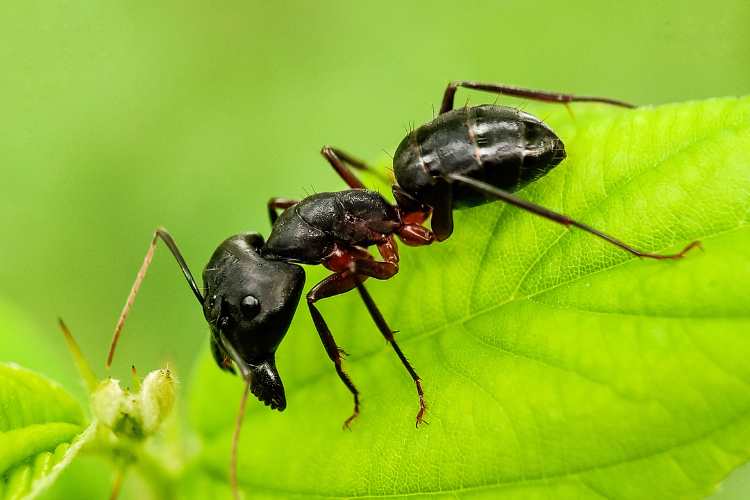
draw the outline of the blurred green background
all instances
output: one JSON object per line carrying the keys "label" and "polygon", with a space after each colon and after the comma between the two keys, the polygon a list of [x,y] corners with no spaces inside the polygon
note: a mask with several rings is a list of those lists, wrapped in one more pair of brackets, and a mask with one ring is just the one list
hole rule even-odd
{"label": "blurred green background", "polygon": [[[155,226],[164,225],[173,233],[196,276],[218,243],[231,234],[247,230],[269,231],[265,203],[270,196],[300,197],[315,191],[339,189],[343,186],[317,152],[328,142],[372,161],[387,160],[409,125],[430,119],[450,79],[473,79],[620,98],[644,105],[747,93],[750,89],[750,3],[741,0],[594,2],[525,1],[485,2],[225,2],[82,2],[9,0],[0,3],[0,354],[76,386],[72,368],[54,320],[63,315],[89,357],[101,366],[112,329]],[[113,373],[122,377],[133,362],[145,372],[169,361],[184,378],[208,337],[201,313],[168,253],[160,249],[127,327]],[[492,96],[461,93],[456,101],[494,101]],[[283,348],[293,350],[295,341],[290,337]]]}

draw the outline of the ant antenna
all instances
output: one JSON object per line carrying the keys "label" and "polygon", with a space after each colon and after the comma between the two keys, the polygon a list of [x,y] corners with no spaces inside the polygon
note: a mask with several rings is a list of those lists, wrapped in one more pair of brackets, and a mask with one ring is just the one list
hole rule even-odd
{"label": "ant antenna", "polygon": [[240,500],[239,488],[238,484],[237,473],[238,453],[240,433],[245,414],[246,406],[251,385],[251,380],[247,379],[245,386],[236,420],[235,427],[232,439],[230,470],[230,483],[233,496],[235,500]]}
{"label": "ant antenna", "polygon": [[106,368],[110,367],[112,363],[116,347],[123,327],[128,314],[134,303],[135,298],[144,279],[147,271],[152,261],[157,241],[157,233],[155,233],[150,244],[132,287],[125,304],[116,324],[107,359],[105,364]]}
{"label": "ant antenna", "polygon": [[252,382],[252,373],[235,348],[228,340],[224,334],[219,330],[219,340],[229,356],[235,364],[240,374],[245,381],[245,387],[235,425],[232,441],[230,468],[230,483],[234,500],[240,499],[237,477],[237,469],[239,440],[242,423],[244,419],[246,405]]}
{"label": "ant antenna", "polygon": [[159,227],[155,232],[143,261],[116,325],[105,366],[110,369],[113,359],[115,350],[123,327],[126,319],[134,303],[137,294],[153,258],[157,241],[160,237],[172,253],[184,275],[196,298],[202,306],[204,299],[187,265],[174,240],[165,228]]}

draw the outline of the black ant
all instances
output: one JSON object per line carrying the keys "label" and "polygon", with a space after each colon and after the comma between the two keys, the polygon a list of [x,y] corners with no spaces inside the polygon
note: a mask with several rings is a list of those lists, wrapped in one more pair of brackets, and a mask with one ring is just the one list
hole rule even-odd
{"label": "black ant", "polygon": [[[453,232],[453,209],[500,200],[566,226],[576,226],[636,256],[657,259],[678,259],[700,243],[694,241],[677,254],[665,255],[642,252],[621,241],[587,225],[511,194],[548,173],[566,157],[563,143],[550,128],[534,116],[512,107],[485,105],[453,109],[455,91],[461,87],[548,102],[597,102],[628,108],[635,106],[614,99],[578,96],[466,81],[451,82],[445,90],[439,116],[409,133],[395,151],[393,165],[396,182],[392,189],[396,204],[392,205],[377,192],[367,190],[350,168],[369,171],[367,164],[329,146],[320,151],[351,189],[311,195],[299,201],[279,198],[269,200],[268,209],[273,228],[266,242],[257,232],[235,235],[222,242],[203,271],[204,291],[200,290],[171,236],[165,229],[157,229],[117,325],[111,346],[113,351],[124,322],[153,255],[157,240],[161,238],[173,253],[210,325],[212,354],[221,369],[233,372],[235,366],[247,383],[248,389],[267,405],[282,412],[286,406],[285,392],[275,364],[275,351],[285,335],[300,298],[306,275],[298,264],[321,264],[334,273],[313,287],[306,296],[310,314],[327,353],[354,400],[353,414],[344,422],[346,428],[359,413],[359,392],[342,367],[342,352],[316,306],[317,301],[357,289],[371,317],[413,379],[419,399],[417,426],[422,422],[426,408],[421,380],[399,347],[391,330],[362,282],[369,278],[386,280],[397,274],[399,259],[395,236],[409,246],[420,246],[446,240]],[[376,260],[366,248],[375,245],[383,260]],[[431,217],[430,229],[422,225]]]}

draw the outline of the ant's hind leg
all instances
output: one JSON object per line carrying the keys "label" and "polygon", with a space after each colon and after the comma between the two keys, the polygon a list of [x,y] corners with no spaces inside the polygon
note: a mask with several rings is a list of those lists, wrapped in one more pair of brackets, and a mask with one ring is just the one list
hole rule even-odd
{"label": "ant's hind leg", "polygon": [[359,392],[348,375],[342,368],[342,355],[344,351],[339,348],[330,330],[321,314],[315,305],[316,302],[322,299],[345,293],[356,287],[355,280],[349,272],[342,272],[330,276],[313,287],[307,295],[307,302],[314,324],[329,357],[334,363],[336,371],[339,377],[352,394],[354,401],[354,407],[352,415],[344,422],[344,428],[349,429],[351,423],[359,414]]}
{"label": "ant's hind leg", "polygon": [[368,172],[380,178],[387,184],[394,183],[387,176],[375,168],[339,149],[328,146],[324,146],[321,150],[321,154],[326,158],[329,163],[349,187],[353,189],[365,189],[366,187],[352,171],[349,167],[362,171]]}
{"label": "ant's hind leg", "polygon": [[572,102],[594,102],[603,103],[628,108],[635,108],[636,106],[626,102],[610,98],[590,96],[579,96],[568,94],[535,90],[499,84],[483,83],[480,82],[459,80],[450,82],[445,90],[441,106],[440,113],[441,114],[454,109],[454,98],[457,88],[460,87],[488,92],[497,94],[517,97],[540,101],[566,104]]}
{"label": "ant's hind leg", "polygon": [[680,259],[690,250],[700,246],[700,241],[692,241],[677,254],[659,254],[640,251],[616,238],[600,231],[586,224],[573,219],[569,217],[523,199],[493,186],[469,177],[457,174],[449,174],[448,177],[456,181],[461,182],[483,193],[522,209],[563,225],[567,227],[573,226],[600,238],[638,257],[656,259]]}

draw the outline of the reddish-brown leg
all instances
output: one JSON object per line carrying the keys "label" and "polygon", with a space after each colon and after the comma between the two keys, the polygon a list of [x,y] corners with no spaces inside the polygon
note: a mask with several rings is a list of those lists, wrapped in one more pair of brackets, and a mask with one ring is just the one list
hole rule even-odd
{"label": "reddish-brown leg", "polygon": [[546,102],[560,103],[581,102],[594,102],[603,103],[626,108],[634,108],[635,106],[629,103],[614,99],[602,97],[586,96],[579,96],[555,92],[541,91],[499,84],[485,83],[470,81],[454,81],[449,83],[444,93],[440,114],[444,113],[453,109],[454,105],[454,98],[457,88],[461,87],[493,93],[497,94],[517,97]]}
{"label": "reddish-brown leg", "polygon": [[359,415],[359,392],[348,375],[343,369],[342,362],[342,356],[343,352],[336,343],[334,338],[322,315],[315,304],[319,300],[348,292],[357,286],[368,277],[379,279],[388,279],[398,273],[398,265],[392,262],[376,262],[365,249],[355,247],[351,248],[343,248],[337,247],[324,263],[327,268],[336,272],[313,287],[307,295],[307,301],[311,316],[323,344],[329,357],[333,361],[339,377],[352,394],[354,401],[354,409],[352,414],[344,423],[344,428],[349,428],[351,423]]}
{"label": "reddish-brown leg", "polygon": [[384,242],[377,245],[378,251],[385,261],[395,264],[398,264],[399,260],[399,256],[397,244],[393,235],[388,235]]}
{"label": "reddish-brown leg", "polygon": [[440,178],[435,180],[435,185],[429,198],[427,201],[432,208],[431,229],[438,241],[444,241],[453,233],[453,195],[452,186],[445,180]]}
{"label": "reddish-brown leg", "polygon": [[398,259],[398,253],[391,235],[386,243],[378,246],[380,253],[387,262],[377,262],[373,260],[355,260],[353,264],[353,271],[357,288],[374,322],[381,333],[392,347],[414,381],[419,398],[419,409],[416,419],[417,426],[424,421],[423,417],[426,409],[424,394],[420,378],[403,353],[394,338],[394,332],[388,325],[363,283],[362,275],[379,279],[388,279],[396,274],[398,270],[396,263]]}
{"label": "reddish-brown leg", "polygon": [[348,375],[342,368],[342,351],[337,345],[333,336],[324,319],[315,304],[319,300],[344,293],[356,287],[356,283],[353,277],[349,272],[345,271],[330,276],[313,287],[307,295],[307,301],[311,316],[323,344],[330,359],[334,362],[335,368],[339,377],[352,394],[354,401],[354,407],[352,415],[344,422],[344,428],[349,428],[351,423],[359,414],[359,392]]}
{"label": "reddish-brown leg", "polygon": [[357,279],[356,286],[374,322],[387,341],[392,347],[412,378],[415,384],[419,399],[419,409],[416,418],[416,424],[418,427],[420,423],[425,422],[423,417],[426,410],[426,405],[422,386],[420,378],[405,356],[396,342],[394,336],[395,331],[391,330],[369,293],[366,289],[361,281]]}
{"label": "reddish-brown leg", "polygon": [[431,207],[420,202],[410,195],[397,185],[392,185],[392,192],[400,213],[402,223],[407,224],[422,224],[428,219],[432,211]]}
{"label": "reddish-brown leg", "polygon": [[407,224],[398,229],[398,235],[404,243],[410,246],[422,246],[432,244],[435,240],[435,235],[428,229],[418,224]]}
{"label": "reddish-brown leg", "polygon": [[641,251],[614,237],[598,230],[584,223],[575,220],[565,215],[556,212],[518,197],[510,193],[478,180],[458,174],[449,174],[450,178],[468,185],[481,192],[517,207],[568,227],[573,226],[600,238],[638,257],[656,259],[681,259],[690,249],[702,247],[699,241],[693,241],[676,254],[658,254]]}

